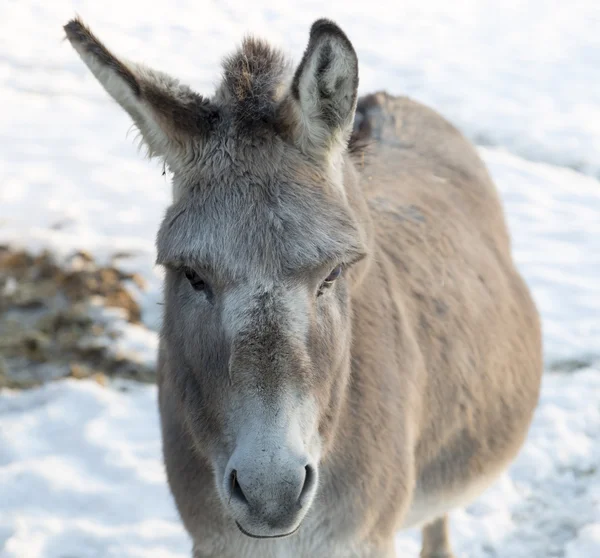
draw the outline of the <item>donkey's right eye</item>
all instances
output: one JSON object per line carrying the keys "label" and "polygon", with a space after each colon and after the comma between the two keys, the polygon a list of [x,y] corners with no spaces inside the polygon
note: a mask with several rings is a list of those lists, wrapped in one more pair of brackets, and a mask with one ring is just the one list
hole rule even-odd
{"label": "donkey's right eye", "polygon": [[205,281],[200,277],[196,271],[189,267],[184,267],[183,270],[186,278],[189,282],[193,289],[197,291],[203,291],[207,290],[207,285]]}

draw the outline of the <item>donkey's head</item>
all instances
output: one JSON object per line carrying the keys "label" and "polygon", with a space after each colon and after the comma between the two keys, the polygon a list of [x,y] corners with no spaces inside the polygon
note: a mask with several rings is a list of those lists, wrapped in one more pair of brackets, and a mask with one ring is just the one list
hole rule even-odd
{"label": "donkey's head", "polygon": [[319,468],[332,446],[348,380],[351,336],[351,293],[362,277],[366,263],[357,264],[369,250],[368,218],[352,164],[346,153],[353,124],[358,82],[357,56],[344,33],[331,21],[319,20],[312,27],[308,46],[298,69],[288,77],[288,65],[283,56],[261,41],[247,38],[238,52],[225,60],[223,81],[212,98],[206,99],[167,75],[115,58],[78,19],[65,26],[69,40],[102,85],[132,117],[151,156],[160,156],[173,172],[174,197],[157,237],[158,261],[166,270],[164,322],[162,336],[166,365],[165,389],[171,390],[198,453],[211,464],[223,506],[245,534],[262,537],[284,536],[296,530],[312,503],[318,484]]}

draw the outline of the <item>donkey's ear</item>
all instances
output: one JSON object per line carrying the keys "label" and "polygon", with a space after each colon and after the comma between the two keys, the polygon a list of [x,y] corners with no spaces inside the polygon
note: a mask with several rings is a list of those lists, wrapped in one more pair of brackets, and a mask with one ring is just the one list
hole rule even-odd
{"label": "donkey's ear", "polygon": [[352,129],[356,105],[358,82],[358,60],[352,44],[342,30],[334,22],[324,19],[319,19],[311,27],[309,42],[300,64],[295,73],[289,94],[283,103],[284,118],[292,125],[292,133],[296,142],[302,151],[313,157],[330,159],[343,151],[347,146]]}
{"label": "donkey's ear", "polygon": [[64,28],[67,38],[85,63],[105,89],[129,114],[140,131],[143,142],[147,146],[149,156],[159,156],[173,168],[190,156],[198,142],[209,133],[218,116],[217,109],[207,100],[173,78],[163,73],[149,69],[141,65],[127,62],[114,56],[92,33],[79,19],[72,19]]}

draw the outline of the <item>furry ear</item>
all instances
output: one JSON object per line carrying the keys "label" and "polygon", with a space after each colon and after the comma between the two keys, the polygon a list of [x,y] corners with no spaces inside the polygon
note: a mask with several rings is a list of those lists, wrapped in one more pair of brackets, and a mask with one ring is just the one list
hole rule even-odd
{"label": "furry ear", "polygon": [[94,75],[107,91],[131,117],[141,133],[142,139],[148,150],[148,155],[161,157],[171,167],[176,167],[193,154],[194,145],[209,133],[218,117],[218,111],[209,101],[168,75],[117,58],[105,47],[79,19],[72,19],[64,28],[68,40]]}
{"label": "furry ear", "polygon": [[296,71],[287,97],[282,104],[282,116],[288,127],[291,127],[294,140],[303,152],[316,159],[333,160],[346,149],[352,131],[358,88],[358,60],[352,44],[342,30],[334,22],[324,19],[319,19],[311,26],[309,42],[300,64]]}

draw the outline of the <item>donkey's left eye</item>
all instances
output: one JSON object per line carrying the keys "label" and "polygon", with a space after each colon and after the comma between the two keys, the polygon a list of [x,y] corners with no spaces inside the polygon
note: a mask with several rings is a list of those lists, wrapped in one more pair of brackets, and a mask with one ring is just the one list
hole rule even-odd
{"label": "donkey's left eye", "polygon": [[197,291],[203,291],[207,290],[207,285],[205,281],[200,277],[196,271],[189,267],[185,267],[183,270],[186,278],[189,282],[193,289]]}
{"label": "donkey's left eye", "polygon": [[341,274],[342,270],[342,264],[335,267],[323,281],[320,286],[317,296],[320,296],[327,287],[330,287]]}
{"label": "donkey's left eye", "polygon": [[326,284],[330,284],[334,282],[341,274],[342,270],[342,267],[343,266],[339,265],[335,267],[325,279],[324,282]]}

